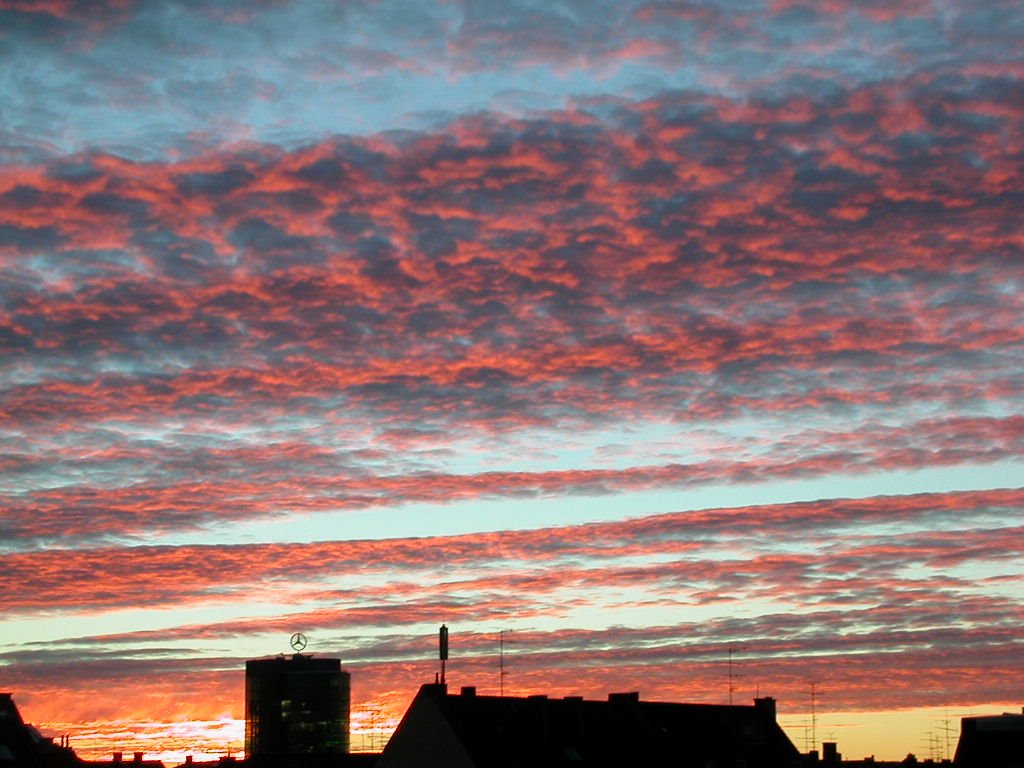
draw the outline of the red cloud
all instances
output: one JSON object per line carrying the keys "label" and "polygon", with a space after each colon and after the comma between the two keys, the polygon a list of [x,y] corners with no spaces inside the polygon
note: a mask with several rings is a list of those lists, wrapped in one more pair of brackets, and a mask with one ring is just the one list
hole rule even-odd
{"label": "red cloud", "polygon": [[[54,559],[48,551],[8,554],[3,582],[6,611],[66,607],[136,605],[143,594],[152,606],[235,599],[243,595],[276,595],[281,589],[318,592],[316,585],[334,574],[407,571],[411,580],[420,569],[433,570],[442,560],[450,569],[473,569],[506,563],[497,582],[487,577],[451,577],[470,591],[501,591],[501,579],[516,578],[516,563],[532,563],[539,568],[558,566],[559,578],[550,582],[545,573],[533,572],[522,588],[541,592],[569,582],[599,588],[609,583],[648,582],[675,591],[679,583],[717,585],[728,583],[779,584],[790,590],[817,589],[829,574],[816,554],[767,555],[739,560],[729,557],[709,563],[696,555],[710,541],[727,548],[741,530],[745,541],[754,543],[816,529],[824,542],[841,533],[848,541],[830,556],[839,578],[850,578],[864,569],[877,569],[881,576],[910,562],[943,568],[980,557],[1011,559],[1019,554],[1005,525],[892,538],[888,548],[871,538],[865,541],[844,532],[896,520],[915,527],[925,520],[975,515],[1004,517],[1020,507],[1023,498],[1021,489],[751,507],[675,513],[616,523],[598,523],[585,526],[467,535],[434,539],[403,539],[213,547],[136,547],[129,559],[121,548],[71,550]],[[675,564],[625,566],[614,561],[626,556],[647,557],[673,556]],[[397,592],[419,591],[405,585],[380,590],[382,602]],[[428,601],[449,587],[423,587]],[[87,582],[77,578],[82,572],[94,574]],[[338,593],[334,598],[349,601],[355,596]],[[286,576],[299,580],[289,588]]]}

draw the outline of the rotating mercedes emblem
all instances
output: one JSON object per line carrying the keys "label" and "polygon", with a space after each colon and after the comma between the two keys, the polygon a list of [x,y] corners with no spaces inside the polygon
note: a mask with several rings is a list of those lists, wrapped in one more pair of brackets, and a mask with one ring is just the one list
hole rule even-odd
{"label": "rotating mercedes emblem", "polygon": [[300,652],[306,648],[307,644],[307,639],[305,635],[301,633],[294,633],[290,639],[290,644],[292,649],[297,652]]}

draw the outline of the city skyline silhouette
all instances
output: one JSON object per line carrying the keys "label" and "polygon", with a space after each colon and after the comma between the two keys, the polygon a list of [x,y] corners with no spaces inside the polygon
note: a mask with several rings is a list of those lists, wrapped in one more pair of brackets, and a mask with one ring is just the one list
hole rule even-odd
{"label": "city skyline silhouette", "polygon": [[88,754],[215,755],[244,749],[244,661],[293,652],[288,639],[301,632],[313,657],[339,657],[352,675],[351,748],[380,749],[423,684],[434,680],[436,627],[452,628],[448,684],[512,696],[588,697],[638,690],[645,700],[713,705],[774,697],[781,726],[798,748],[833,737],[847,757],[948,753],[943,729],[967,716],[1020,711],[1024,596],[1024,100],[1020,2],[903,0],[484,0],[0,1],[0,445],[0,691],[12,692],[25,719]]}

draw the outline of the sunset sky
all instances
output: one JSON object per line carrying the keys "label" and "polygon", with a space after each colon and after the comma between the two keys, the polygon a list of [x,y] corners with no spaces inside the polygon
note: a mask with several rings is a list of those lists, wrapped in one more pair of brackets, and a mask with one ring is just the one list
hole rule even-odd
{"label": "sunset sky", "polygon": [[1024,696],[1024,14],[1019,0],[363,0],[0,0],[0,690],[11,691],[25,718],[91,757],[138,750],[169,761],[242,749],[245,659],[288,652],[289,635],[304,631],[312,653],[340,657],[353,676],[353,747],[379,749],[421,683],[434,680],[437,626],[451,628],[450,684],[499,692],[499,631],[505,633],[506,693],[604,696],[636,689],[644,699],[728,703],[730,655],[736,703],[771,694],[796,746],[833,739],[849,757],[944,756],[962,715],[1020,711]]}

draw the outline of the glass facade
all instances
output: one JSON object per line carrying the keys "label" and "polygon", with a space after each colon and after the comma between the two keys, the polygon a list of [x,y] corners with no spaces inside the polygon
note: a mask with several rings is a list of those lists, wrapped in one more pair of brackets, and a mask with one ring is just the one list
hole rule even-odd
{"label": "glass facade", "polygon": [[349,751],[350,675],[342,670],[338,659],[318,659],[297,654],[291,657],[247,661],[246,666],[246,719],[245,748],[247,757],[286,755],[343,754]]}

